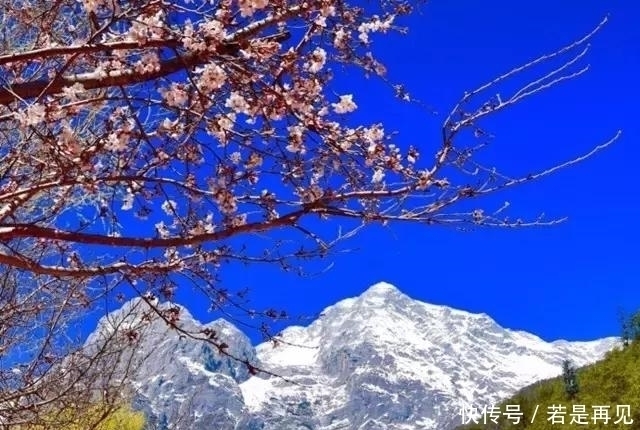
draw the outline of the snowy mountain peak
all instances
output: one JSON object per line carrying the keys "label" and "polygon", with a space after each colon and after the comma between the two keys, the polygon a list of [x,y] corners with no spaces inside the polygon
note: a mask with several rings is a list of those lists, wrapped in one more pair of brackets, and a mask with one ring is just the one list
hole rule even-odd
{"label": "snowy mountain peak", "polygon": [[[265,429],[311,428],[321,430],[342,428],[394,430],[413,429],[447,429],[456,425],[461,404],[482,406],[493,403],[536,381],[560,375],[562,360],[569,359],[579,367],[598,360],[619,341],[615,337],[586,343],[562,342],[549,343],[532,334],[503,328],[486,314],[477,314],[411,299],[391,284],[382,282],[374,285],[357,297],[344,300],[325,309],[323,316],[307,327],[290,327],[282,332],[283,343],[277,347],[265,344],[257,347],[261,361],[299,384],[288,384],[277,378],[252,378],[240,385],[248,408]],[[283,417],[298,404],[310,405],[304,418]]]}
{"label": "snowy mountain peak", "polygon": [[[135,380],[139,393],[137,404],[149,415],[151,424],[164,428],[162,423],[178,423],[165,428],[203,430],[213,428],[224,430],[295,430],[303,428],[318,430],[354,429],[369,430],[449,429],[458,425],[461,404],[481,406],[493,403],[536,381],[560,374],[563,360],[568,359],[578,366],[594,362],[620,342],[616,337],[587,342],[545,341],[532,334],[503,328],[488,316],[425,303],[410,298],[389,283],[382,282],[372,286],[359,296],[343,300],[325,310],[322,317],[307,326],[289,327],[282,332],[278,346],[266,343],[253,347],[246,336],[232,324],[221,319],[203,326],[184,310],[180,322],[185,328],[197,332],[206,327],[215,330],[232,354],[278,376],[251,375],[244,366],[201,342],[179,336],[160,321],[151,322],[143,340],[141,353],[153,357],[153,363],[145,367]],[[135,312],[149,307],[138,300],[128,303],[112,315],[126,315],[128,320],[140,321]]]}
{"label": "snowy mountain peak", "polygon": [[373,285],[366,290],[361,296],[394,296],[398,295],[403,294],[398,288],[391,284],[383,281],[384,282],[379,282]]}

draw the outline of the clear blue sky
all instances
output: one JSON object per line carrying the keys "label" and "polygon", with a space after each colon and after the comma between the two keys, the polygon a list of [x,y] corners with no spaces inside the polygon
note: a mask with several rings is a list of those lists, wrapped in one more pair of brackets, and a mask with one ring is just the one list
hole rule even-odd
{"label": "clear blue sky", "polygon": [[[559,47],[587,33],[609,12],[610,22],[594,40],[587,61],[592,69],[585,75],[540,94],[485,124],[496,137],[486,154],[492,162],[509,173],[525,173],[582,154],[623,128],[623,137],[614,147],[575,167],[486,201],[488,210],[496,208],[507,199],[511,204],[510,215],[534,217],[542,211],[550,217],[569,216],[567,223],[555,227],[515,230],[480,230],[469,232],[417,225],[371,226],[348,244],[357,251],[338,255],[321,264],[334,263],[331,269],[319,276],[304,279],[273,267],[254,266],[231,268],[222,274],[229,289],[250,288],[251,307],[284,309],[294,316],[315,314],[341,299],[357,295],[378,281],[390,282],[415,299],[488,314],[503,326],[530,331],[545,339],[584,340],[619,334],[617,311],[640,309],[640,268],[638,251],[640,208],[637,173],[639,127],[634,103],[640,96],[638,57],[640,5],[636,2],[562,1],[511,2],[492,0],[434,0],[423,6],[420,12],[404,22],[410,29],[408,36],[378,39],[378,52],[386,62],[391,80],[404,82],[415,96],[434,108],[438,116],[415,107],[393,104],[385,86],[345,75],[336,84],[352,91],[359,108],[358,118],[368,122],[384,121],[387,130],[398,130],[401,142],[418,144],[424,157],[430,157],[438,143],[443,117],[465,90],[469,90],[529,59]],[[210,320],[197,296],[185,287],[177,297],[202,320]],[[256,332],[248,332],[256,340],[260,338]]]}

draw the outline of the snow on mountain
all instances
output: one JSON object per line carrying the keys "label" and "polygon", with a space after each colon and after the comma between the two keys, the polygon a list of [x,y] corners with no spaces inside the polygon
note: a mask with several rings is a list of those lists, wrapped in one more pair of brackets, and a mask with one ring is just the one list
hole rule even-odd
{"label": "snow on mountain", "polygon": [[179,320],[175,323],[183,332],[171,328],[141,299],[134,299],[119,309],[102,318],[98,324],[98,328],[88,340],[89,345],[117,329],[126,333],[129,328],[134,328],[138,340],[134,360],[121,360],[130,369],[137,394],[133,405],[147,414],[150,429],[158,430],[172,430],[185,429],[195,430],[234,429],[236,424],[246,411],[242,394],[238,384],[250,378],[247,366],[224,355],[219,354],[215,348],[200,340],[195,340],[182,333],[198,334],[208,329],[228,345],[227,352],[252,364],[260,365],[255,350],[248,337],[227,321],[219,319],[208,324],[202,324],[194,319],[185,308],[165,303],[158,306],[162,312],[174,308],[179,309]]}
{"label": "snow on mountain", "polygon": [[388,283],[378,283],[358,297],[343,300],[325,310],[322,317],[306,327],[289,327],[283,331],[280,344],[265,343],[253,348],[246,336],[230,324],[220,320],[203,327],[184,310],[180,320],[187,328],[209,327],[219,331],[232,352],[282,377],[249,374],[244,366],[224,357],[200,342],[179,336],[160,321],[153,322],[142,338],[142,355],[149,353],[151,362],[135,378],[139,393],[138,404],[151,416],[154,423],[167,423],[171,429],[287,430],[302,429],[327,430],[348,429],[371,430],[448,429],[460,424],[460,408],[464,406],[487,406],[536,381],[561,374],[561,362],[568,358],[578,367],[599,360],[619,342],[616,337],[587,342],[545,341],[529,333],[502,328],[488,316],[420,302],[405,295]]}
{"label": "snow on mountain", "polygon": [[[353,429],[415,429],[446,428],[460,423],[460,407],[472,405],[482,407],[507,397],[519,389],[540,379],[552,377],[561,373],[561,361],[569,358],[579,367],[599,359],[618,342],[613,338],[589,342],[546,342],[531,334],[502,328],[486,314],[473,314],[443,306],[432,305],[411,299],[389,284],[379,282],[359,297],[342,301],[324,311],[324,316],[307,327],[290,327],[283,332],[283,344],[276,348],[269,344],[258,345],[257,352],[263,365],[299,384],[294,385],[277,378],[251,378],[240,385],[247,407],[254,414],[263,417],[268,428],[281,429],[281,417],[302,403],[318,429],[338,429],[342,423]],[[288,344],[304,345],[297,348]]]}

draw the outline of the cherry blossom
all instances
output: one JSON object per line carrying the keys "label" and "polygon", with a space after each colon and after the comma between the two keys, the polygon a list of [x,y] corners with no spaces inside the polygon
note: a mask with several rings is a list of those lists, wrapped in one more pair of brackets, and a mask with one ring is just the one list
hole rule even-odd
{"label": "cherry blossom", "polygon": [[340,101],[337,103],[333,103],[332,106],[335,112],[339,114],[347,113],[352,112],[356,110],[357,106],[353,101],[353,96],[354,95],[350,94],[340,96]]}

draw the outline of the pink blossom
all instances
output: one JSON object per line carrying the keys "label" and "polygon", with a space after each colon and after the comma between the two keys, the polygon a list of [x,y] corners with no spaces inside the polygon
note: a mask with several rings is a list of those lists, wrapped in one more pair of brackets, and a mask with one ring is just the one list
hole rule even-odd
{"label": "pink blossom", "polygon": [[14,114],[22,126],[34,126],[39,124],[45,121],[46,117],[46,111],[44,106],[38,103],[35,103],[28,106],[25,110],[17,112]]}
{"label": "pink blossom", "polygon": [[312,73],[316,73],[322,69],[326,63],[327,55],[325,50],[319,47],[313,51],[310,60],[307,64],[307,69]]}
{"label": "pink blossom", "polygon": [[358,107],[353,101],[353,94],[349,94],[340,96],[340,101],[337,103],[333,103],[332,106],[335,112],[339,114],[348,113],[353,111]]}
{"label": "pink blossom", "polygon": [[183,106],[188,100],[188,95],[186,91],[181,87],[183,86],[173,83],[169,88],[164,90],[162,94],[165,100],[169,106],[178,107]]}
{"label": "pink blossom", "polygon": [[198,83],[201,90],[208,91],[212,91],[221,88],[224,84],[226,80],[227,75],[223,68],[216,64],[210,63],[201,68],[195,71],[200,73],[200,78]]}
{"label": "pink blossom", "polygon": [[233,91],[230,95],[226,102],[225,101],[225,106],[231,109],[237,113],[243,113],[248,114],[249,106],[244,97],[239,92]]}

